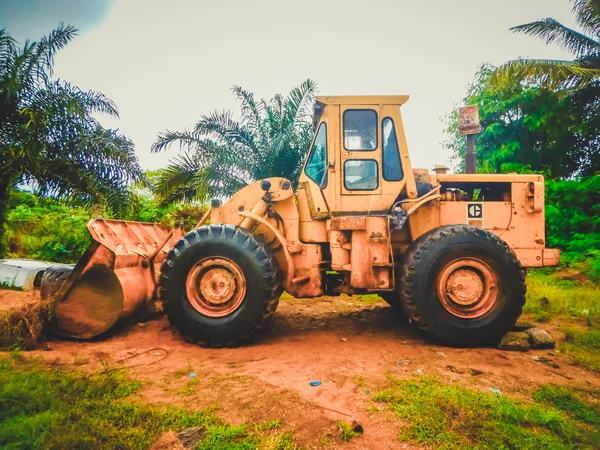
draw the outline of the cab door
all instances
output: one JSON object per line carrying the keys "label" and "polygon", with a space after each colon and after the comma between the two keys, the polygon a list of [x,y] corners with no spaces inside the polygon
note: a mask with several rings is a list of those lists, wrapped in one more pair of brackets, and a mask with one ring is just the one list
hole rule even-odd
{"label": "cab door", "polygon": [[314,137],[302,172],[299,179],[298,190],[298,202],[300,238],[302,242],[327,242],[327,237],[325,220],[331,217],[331,211],[336,194],[335,159],[335,136],[337,136],[337,121],[330,119],[336,116],[336,108],[328,106],[322,116],[320,121],[316,124]]}
{"label": "cab door", "polygon": [[388,105],[343,105],[340,116],[341,143],[340,174],[340,197],[335,211],[339,213],[370,214],[386,214],[400,193],[406,182],[403,170],[408,161],[403,161],[401,147],[405,146],[403,130],[397,128],[401,123],[399,107]]}
{"label": "cab door", "polygon": [[381,158],[379,120],[379,107],[375,105],[362,106],[358,105],[342,105],[340,119],[341,138],[340,177],[340,203],[337,209],[341,212],[357,212],[364,213],[376,210],[379,206],[378,198],[381,192],[380,173]]}

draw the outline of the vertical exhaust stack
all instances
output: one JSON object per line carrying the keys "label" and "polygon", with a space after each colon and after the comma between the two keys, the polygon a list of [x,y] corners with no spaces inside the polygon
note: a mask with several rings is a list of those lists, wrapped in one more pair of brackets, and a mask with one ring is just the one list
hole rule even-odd
{"label": "vertical exhaust stack", "polygon": [[459,134],[467,137],[467,149],[465,165],[467,175],[476,173],[476,157],[474,152],[475,142],[475,135],[480,133],[482,129],[480,124],[478,106],[475,105],[471,106],[459,107]]}

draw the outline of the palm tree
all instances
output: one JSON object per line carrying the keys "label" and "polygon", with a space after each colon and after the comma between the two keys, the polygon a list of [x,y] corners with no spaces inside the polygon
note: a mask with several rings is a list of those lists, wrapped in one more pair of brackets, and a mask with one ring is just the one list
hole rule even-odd
{"label": "palm tree", "polygon": [[26,182],[36,186],[40,194],[73,199],[86,206],[106,205],[117,215],[128,209],[130,197],[128,182],[143,180],[143,173],[134,152],[133,142],[115,131],[101,127],[93,115],[100,112],[118,117],[116,106],[102,94],[92,91],[85,92],[67,82],[52,79],[54,58],[57,52],[66,46],[76,35],[76,28],[62,25],[38,42],[25,42],[22,48],[5,30],[0,30],[0,239],[2,234],[8,194],[15,184]]}
{"label": "palm tree", "polygon": [[173,144],[178,143],[182,153],[170,161],[170,165],[162,172],[155,184],[156,194],[165,201],[205,200],[209,195],[223,197],[231,195],[250,182],[272,176],[281,176],[295,181],[298,177],[304,156],[312,137],[312,107],[315,97],[316,83],[309,79],[292,89],[286,98],[278,94],[269,101],[255,99],[253,94],[237,86],[232,89],[234,96],[241,104],[241,121],[234,120],[232,111],[214,111],[202,117],[193,128],[180,131],[166,131],[160,134],[151,149],[156,152],[165,150]]}
{"label": "palm tree", "polygon": [[500,83],[504,80],[513,79],[527,80],[537,82],[542,86],[553,89],[572,88],[582,88],[597,84],[600,76],[600,0],[571,0],[573,5],[572,10],[581,31],[574,30],[563,25],[554,19],[549,18],[513,27],[511,31],[518,32],[543,39],[548,44],[556,42],[573,55],[575,60],[556,60],[522,59],[511,61],[505,64],[494,74],[492,81]]}

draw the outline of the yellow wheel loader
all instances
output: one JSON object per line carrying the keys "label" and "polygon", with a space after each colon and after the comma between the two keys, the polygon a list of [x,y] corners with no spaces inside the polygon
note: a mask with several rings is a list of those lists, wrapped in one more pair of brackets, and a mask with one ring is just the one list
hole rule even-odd
{"label": "yellow wheel loader", "polygon": [[172,325],[187,339],[212,347],[239,345],[264,326],[274,314],[283,289],[295,297],[314,298],[326,295],[377,293],[394,307],[401,308],[412,322],[441,344],[471,346],[495,343],[518,319],[525,301],[525,268],[558,265],[559,251],[545,248],[544,213],[544,181],[541,175],[446,174],[446,167],[436,167],[433,172],[412,168],[400,113],[409,96],[342,96],[317,98],[314,115],[315,134],[295,192],[291,180],[270,178],[247,185],[224,203],[216,199],[195,228],[184,235],[180,227],[169,231],[157,225],[95,219],[88,225],[94,242],[72,273],[47,271],[45,295],[55,297],[58,333],[87,338],[102,332],[158,296]]}

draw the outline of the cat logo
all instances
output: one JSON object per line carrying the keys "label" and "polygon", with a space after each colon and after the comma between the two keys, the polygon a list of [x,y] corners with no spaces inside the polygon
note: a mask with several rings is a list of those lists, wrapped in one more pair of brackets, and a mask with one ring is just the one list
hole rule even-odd
{"label": "cat logo", "polygon": [[468,204],[467,205],[467,218],[470,219],[483,219],[483,207],[481,203],[470,203]]}

